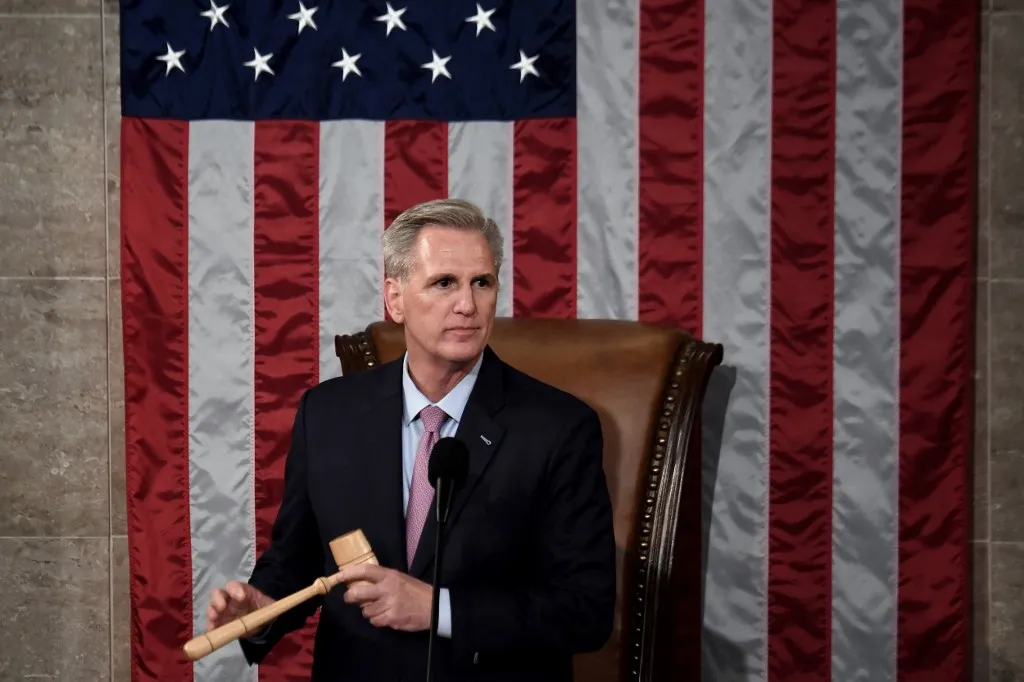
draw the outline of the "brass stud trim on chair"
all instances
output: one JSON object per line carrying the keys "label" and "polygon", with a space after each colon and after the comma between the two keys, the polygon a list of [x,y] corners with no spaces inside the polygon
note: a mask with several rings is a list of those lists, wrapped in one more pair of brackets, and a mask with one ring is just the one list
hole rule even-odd
{"label": "brass stud trim on chair", "polygon": [[372,338],[366,330],[352,334],[337,336],[335,342],[336,354],[340,360],[343,374],[346,374],[375,367],[379,362],[374,349]]}
{"label": "brass stud trim on chair", "polygon": [[638,605],[629,624],[627,649],[636,652],[628,660],[628,678],[651,682],[655,675],[655,634],[658,617],[659,593],[663,586],[667,589],[672,567],[677,517],[685,467],[685,447],[693,432],[694,413],[701,414],[690,406],[694,400],[700,405],[711,370],[722,361],[722,346],[687,337],[679,349],[662,397],[658,427],[646,475],[646,508],[638,520],[638,554],[631,578],[632,585],[630,602]]}

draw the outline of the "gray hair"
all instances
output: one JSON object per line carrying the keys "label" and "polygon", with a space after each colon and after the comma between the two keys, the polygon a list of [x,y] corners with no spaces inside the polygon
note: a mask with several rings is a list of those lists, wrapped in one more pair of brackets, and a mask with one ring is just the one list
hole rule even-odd
{"label": "gray hair", "polygon": [[414,246],[420,230],[429,225],[449,227],[477,231],[485,237],[494,260],[495,274],[499,271],[502,263],[503,239],[496,222],[485,215],[479,207],[468,201],[452,198],[427,201],[411,207],[399,215],[383,233],[383,255],[385,276],[405,281],[412,269]]}

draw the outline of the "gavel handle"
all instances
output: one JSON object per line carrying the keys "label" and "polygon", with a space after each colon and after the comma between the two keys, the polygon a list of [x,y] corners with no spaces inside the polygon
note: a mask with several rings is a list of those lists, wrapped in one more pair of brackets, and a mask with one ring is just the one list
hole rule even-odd
{"label": "gavel handle", "polygon": [[286,597],[203,634],[195,637],[185,644],[184,651],[190,661],[195,661],[244,636],[257,633],[263,626],[291,609],[316,596],[325,595],[339,582],[339,573],[330,576],[317,578],[311,585]]}

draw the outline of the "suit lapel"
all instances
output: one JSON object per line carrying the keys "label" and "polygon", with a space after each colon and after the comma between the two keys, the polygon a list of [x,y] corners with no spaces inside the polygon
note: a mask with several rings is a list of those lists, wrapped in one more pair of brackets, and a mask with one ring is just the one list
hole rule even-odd
{"label": "suit lapel", "polygon": [[[469,466],[466,479],[453,498],[444,533],[449,533],[486,470],[504,435],[505,429],[492,418],[504,405],[504,398],[501,362],[488,346],[476,383],[468,401],[455,437],[465,443],[469,452]],[[435,556],[436,522],[436,496],[431,505],[409,574],[423,579]]]}
{"label": "suit lapel", "polygon": [[403,403],[401,388],[401,363],[382,366],[383,380],[373,399],[367,401],[366,408],[354,415],[349,443],[358,458],[356,476],[362,481],[361,488],[369,497],[364,500],[365,517],[364,530],[380,564],[404,570],[406,566],[404,510],[403,505],[402,447],[401,426]]}

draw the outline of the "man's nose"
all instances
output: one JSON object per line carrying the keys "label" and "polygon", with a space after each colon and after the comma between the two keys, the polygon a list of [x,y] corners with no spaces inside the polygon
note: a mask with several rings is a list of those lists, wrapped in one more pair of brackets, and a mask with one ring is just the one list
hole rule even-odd
{"label": "man's nose", "polygon": [[475,312],[476,306],[474,292],[471,284],[465,287],[461,287],[457,295],[455,310],[460,313],[470,315]]}

